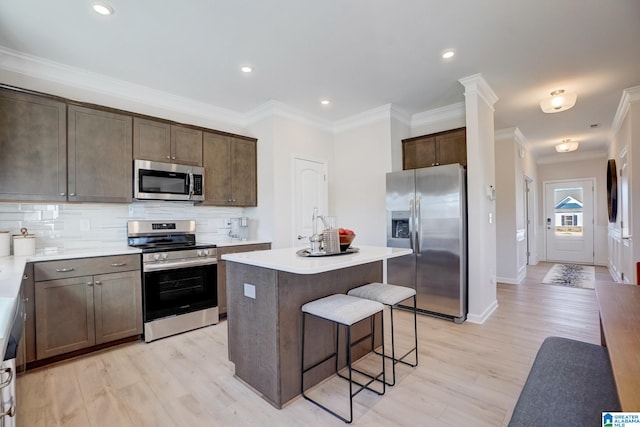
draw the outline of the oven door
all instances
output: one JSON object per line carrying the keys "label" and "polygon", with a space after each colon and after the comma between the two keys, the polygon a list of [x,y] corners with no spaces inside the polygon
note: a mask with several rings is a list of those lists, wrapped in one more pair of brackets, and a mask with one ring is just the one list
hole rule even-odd
{"label": "oven door", "polygon": [[188,313],[208,308],[217,307],[217,264],[212,264],[175,269],[146,272],[143,275],[143,301],[144,321],[149,322],[156,319]]}

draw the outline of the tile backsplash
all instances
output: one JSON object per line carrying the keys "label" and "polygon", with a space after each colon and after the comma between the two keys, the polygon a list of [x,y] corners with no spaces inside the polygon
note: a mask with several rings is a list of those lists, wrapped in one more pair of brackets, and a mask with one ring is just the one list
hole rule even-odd
{"label": "tile backsplash", "polygon": [[243,216],[244,208],[205,207],[183,202],[159,202],[147,201],[128,204],[95,204],[89,203],[73,204],[11,203],[0,203],[0,230],[7,230],[12,234],[19,234],[22,227],[26,227],[29,234],[36,234],[36,252],[103,247],[126,245],[127,227],[127,220],[196,220],[196,234],[199,241],[212,243],[228,241],[229,218]]}

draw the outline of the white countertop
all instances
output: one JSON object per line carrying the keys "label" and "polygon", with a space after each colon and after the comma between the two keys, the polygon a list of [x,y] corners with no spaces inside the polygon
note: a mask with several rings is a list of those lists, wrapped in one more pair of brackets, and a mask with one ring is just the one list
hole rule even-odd
{"label": "white countertop", "polygon": [[407,255],[412,253],[411,249],[370,246],[357,246],[360,251],[355,253],[318,257],[301,257],[295,253],[302,248],[287,248],[221,255],[223,260],[245,264],[298,274],[314,274],[363,264]]}
{"label": "white countertop", "polygon": [[[222,242],[218,241],[211,242],[211,244],[215,244],[218,247],[224,247],[237,246],[257,244],[262,244],[271,243],[271,241],[263,240],[230,240]],[[200,242],[197,243],[208,243],[206,242]]]}

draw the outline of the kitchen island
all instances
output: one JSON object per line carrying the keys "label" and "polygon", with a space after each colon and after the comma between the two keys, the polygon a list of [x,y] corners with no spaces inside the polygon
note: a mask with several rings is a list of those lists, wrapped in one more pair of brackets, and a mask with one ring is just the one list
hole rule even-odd
{"label": "kitchen island", "polygon": [[[223,255],[223,259],[227,261],[227,279],[229,360],[235,364],[235,375],[252,388],[275,407],[279,408],[301,393],[300,380],[300,370],[302,323],[301,306],[307,302],[333,294],[344,293],[353,288],[367,283],[383,281],[383,269],[385,260],[410,254],[411,249],[360,246],[357,253],[320,257],[301,257],[296,254],[297,248],[290,248]],[[315,338],[309,341],[304,353],[318,361],[332,353],[335,345],[334,329],[329,323],[310,317],[307,323],[307,334]],[[333,361],[329,361],[306,376],[305,389],[335,373]],[[354,342],[370,331],[370,323],[362,322],[352,329]],[[365,340],[358,347],[354,347],[354,358],[367,354],[371,344]],[[343,353],[339,365],[344,363]]]}

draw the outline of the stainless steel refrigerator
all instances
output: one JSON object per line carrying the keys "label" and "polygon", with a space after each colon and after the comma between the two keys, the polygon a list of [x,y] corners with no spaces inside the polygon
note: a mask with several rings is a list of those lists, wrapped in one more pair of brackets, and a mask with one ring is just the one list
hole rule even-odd
{"label": "stainless steel refrigerator", "polygon": [[413,248],[414,254],[398,258],[389,259],[387,263],[387,283],[415,288],[417,292],[417,307],[420,312],[452,320],[461,324],[467,317],[467,246],[466,181],[465,169],[459,164],[447,165],[388,173],[386,177],[387,231],[387,247]]}

